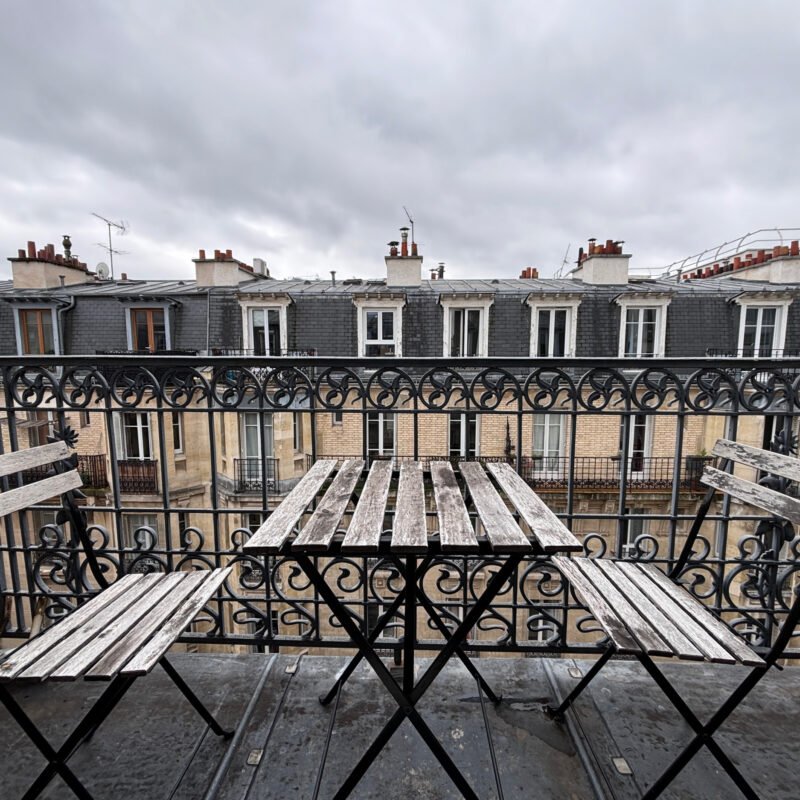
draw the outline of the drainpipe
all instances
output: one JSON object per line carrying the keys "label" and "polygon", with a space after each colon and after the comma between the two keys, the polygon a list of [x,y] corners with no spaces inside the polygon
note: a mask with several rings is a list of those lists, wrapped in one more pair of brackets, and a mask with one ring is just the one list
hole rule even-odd
{"label": "drainpipe", "polygon": [[60,341],[62,352],[66,353],[66,326],[65,315],[75,307],[76,300],[74,295],[69,295],[69,302],[57,310]]}
{"label": "drainpipe", "polygon": [[207,308],[206,331],[206,355],[210,354],[210,323],[211,301],[211,292],[210,287],[207,291]]}

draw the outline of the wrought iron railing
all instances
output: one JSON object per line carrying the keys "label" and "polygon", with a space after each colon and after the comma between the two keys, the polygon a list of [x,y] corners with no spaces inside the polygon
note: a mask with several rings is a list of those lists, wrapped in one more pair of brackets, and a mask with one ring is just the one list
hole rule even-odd
{"label": "wrought iron railing", "polygon": [[279,478],[279,463],[277,458],[273,457],[255,458],[234,458],[235,491],[239,493],[256,492],[261,492],[265,485],[273,492],[277,490]]}
{"label": "wrought iron railing", "polygon": [[[21,429],[30,411],[49,410],[61,430],[83,411],[103,427],[110,466],[108,492],[88,499],[86,509],[102,566],[112,578],[134,569],[201,569],[232,563],[235,572],[187,639],[271,646],[341,647],[349,642],[289,556],[262,560],[244,555],[242,545],[280,500],[263,479],[260,489],[236,502],[236,469],[225,454],[240,451],[241,413],[262,419],[261,452],[273,438],[295,470],[299,462],[291,447],[291,422],[298,413],[312,418],[304,440],[308,462],[338,448],[369,459],[374,419],[392,413],[397,458],[419,458],[446,446],[451,414],[479,414],[482,458],[506,460],[535,484],[551,470],[534,456],[534,438],[544,427],[561,442],[556,489],[542,496],[582,541],[590,556],[644,559],[667,565],[674,563],[700,498],[693,490],[707,450],[720,435],[794,452],[800,403],[800,360],[664,360],[398,359],[207,357],[152,356],[144,363],[132,356],[0,357],[0,413],[5,418],[0,448],[18,449],[28,442]],[[769,642],[800,569],[800,540],[791,526],[775,526],[750,507],[726,500],[713,506],[683,579],[698,597],[757,646]],[[95,590],[70,534],[53,521],[52,505],[5,520],[0,539],[0,608],[6,609],[5,636],[26,636],[36,613],[56,618]],[[577,651],[595,649],[603,638],[548,559],[528,558],[472,633],[470,649],[502,652]],[[385,560],[337,558],[325,570],[367,629],[376,605],[387,606],[403,585],[394,564]],[[420,584],[445,619],[460,620],[495,567],[491,560],[450,557],[432,560]],[[115,417],[133,411],[149,414],[148,442],[154,461],[125,461],[118,450]],[[589,457],[600,445],[627,453],[637,438],[649,442],[655,461],[641,471],[631,458]],[[184,416],[182,452],[176,457],[173,412]],[[442,639],[432,628],[422,635],[420,648],[440,648]],[[648,475],[660,492],[637,493],[639,474]],[[402,636],[402,619],[392,624],[388,644]],[[428,523],[433,532],[438,522],[432,513]]]}
{"label": "wrought iron railing", "polygon": [[[77,468],[83,482],[84,487],[94,489],[101,489],[108,486],[106,463],[106,457],[101,454],[79,454]],[[48,475],[50,471],[49,465],[26,470],[22,475],[24,483],[40,480]]]}

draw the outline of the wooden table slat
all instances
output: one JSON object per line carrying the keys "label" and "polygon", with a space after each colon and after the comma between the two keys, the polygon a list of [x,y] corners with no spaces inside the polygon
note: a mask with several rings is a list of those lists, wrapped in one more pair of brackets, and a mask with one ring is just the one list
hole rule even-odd
{"label": "wooden table slat", "polygon": [[373,462],[362,492],[342,544],[342,550],[355,549],[377,550],[384,527],[384,520],[393,468],[391,460],[380,460]]}
{"label": "wooden table slat", "polygon": [[677,585],[655,566],[645,570],[652,581],[658,584],[662,591],[666,594],[697,620],[715,640],[746,666],[764,666],[765,662],[738,636],[723,622],[716,617],[711,611],[698,600],[690,595],[684,588]]}
{"label": "wooden table slat", "polygon": [[487,468],[495,478],[546,553],[583,552],[583,547],[580,542],[524,481],[509,464],[500,462],[487,463]]}
{"label": "wooden table slat", "polygon": [[478,550],[478,542],[450,461],[435,461],[430,463],[430,470],[437,509],[441,545],[443,550]]}
{"label": "wooden table slat", "polygon": [[53,475],[38,481],[0,493],[0,517],[22,510],[48,499],[82,486],[82,480],[76,469],[68,472]]}
{"label": "wooden table slat", "polygon": [[63,663],[79,650],[89,645],[93,638],[98,635],[121,614],[149,590],[160,577],[156,572],[145,575],[117,600],[93,615],[79,628],[73,631],[70,636],[51,649],[27,669],[20,673],[19,678],[29,680],[45,680]]}
{"label": "wooden table slat", "polygon": [[721,439],[716,442],[712,450],[713,455],[738,462],[754,468],[760,471],[783,476],[793,481],[800,482],[800,461],[797,457],[785,455],[728,440]]}
{"label": "wooden table slat", "polygon": [[420,462],[406,462],[401,465],[391,546],[392,550],[401,553],[423,553],[427,550],[428,542],[423,470]]}
{"label": "wooden table slat", "polygon": [[336,460],[318,460],[298,483],[287,497],[278,506],[243,547],[244,552],[255,553],[273,553],[278,551],[289,537],[294,527],[302,516],[305,510],[314,499],[322,486],[337,464]]}
{"label": "wooden table slat", "polygon": [[158,575],[159,580],[149,587],[148,591],[110,623],[102,631],[83,646],[48,676],[48,680],[57,681],[74,681],[102,657],[124,637],[129,630],[139,623],[160,600],[177,586],[187,573],[176,572]]}
{"label": "wooden table slat", "polygon": [[224,582],[232,570],[231,566],[211,571],[197,590],[193,593],[142,648],[137,655],[120,670],[120,675],[142,675],[148,673],[197,615]]}
{"label": "wooden table slat", "polygon": [[39,446],[7,453],[0,455],[0,478],[18,472],[34,468],[61,460],[69,456],[70,452],[68,445],[63,440]]}
{"label": "wooden table slat", "polygon": [[650,599],[646,594],[639,589],[619,567],[617,563],[609,559],[598,559],[595,563],[640,612],[659,633],[670,646],[679,659],[699,661],[705,660],[703,653],[695,647],[689,639]]}
{"label": "wooden table slat", "polygon": [[185,573],[185,577],[171,593],[153,606],[149,614],[131,630],[84,675],[87,680],[111,680],[136,653],[150,637],[198,587],[201,583],[207,579],[208,573],[202,570],[197,570]]}
{"label": "wooden table slat", "polygon": [[[659,590],[657,584],[653,583],[648,577],[652,569],[658,570],[652,565],[645,567],[635,562],[619,562],[619,566],[627,576],[663,610],[705,656],[710,663],[736,664],[737,660],[724,648],[708,635],[704,628],[698,622],[695,615],[690,615],[667,595]],[[703,614],[708,613],[704,608]]]}
{"label": "wooden table slat", "polygon": [[513,516],[487,476],[480,462],[465,462],[460,465],[460,471],[465,480],[476,509],[494,551],[499,553],[518,552],[529,552],[532,548],[531,543],[515,521]]}
{"label": "wooden table slat", "polygon": [[0,681],[12,680],[47,652],[106,607],[116,602],[144,576],[136,574],[125,576],[112,584],[99,595],[78,608],[61,621],[37,635],[14,650],[0,666]]}
{"label": "wooden table slat", "polygon": [[644,651],[651,655],[669,657],[673,656],[673,650],[653,627],[646,618],[641,615],[637,607],[628,600],[616,586],[612,583],[594,560],[586,558],[576,558],[573,562],[586,576],[614,610],[617,616],[621,619],[632,636],[637,640]]}
{"label": "wooden table slat", "polygon": [[292,549],[309,552],[326,550],[334,536],[344,513],[350,501],[357,483],[363,471],[364,461],[359,458],[345,461],[308,522],[292,543]]}
{"label": "wooden table slat", "polygon": [[556,556],[552,559],[554,564],[564,575],[571,585],[573,590],[585,603],[592,614],[612,641],[618,651],[623,654],[635,654],[641,652],[641,648],[618,615],[596,588],[570,558]]}

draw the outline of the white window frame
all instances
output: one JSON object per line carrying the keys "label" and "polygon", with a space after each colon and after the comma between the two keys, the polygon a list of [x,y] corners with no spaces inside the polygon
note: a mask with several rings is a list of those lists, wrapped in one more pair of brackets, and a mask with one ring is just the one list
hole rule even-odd
{"label": "white window frame", "polygon": [[740,306],[740,313],[739,330],[737,342],[737,355],[742,354],[744,347],[745,324],[748,308],[767,308],[776,310],[775,335],[770,356],[762,356],[754,355],[749,357],[756,358],[763,357],[772,358],[777,357],[784,352],[789,307],[793,301],[791,297],[776,297],[766,294],[744,296],[735,298],[733,302]]}
{"label": "white window frame", "polygon": [[[480,444],[481,424],[481,415],[476,412],[459,412],[451,411],[447,418],[448,424],[447,432],[448,446],[448,457],[453,458],[479,458],[481,450]],[[454,416],[459,416],[461,443],[458,454],[453,454],[453,446],[451,436],[451,428]],[[465,452],[468,436],[469,416],[474,416],[475,422],[475,454],[471,456],[469,452]]]}
{"label": "white window frame", "polygon": [[[641,536],[648,534],[648,520],[639,517],[647,513],[647,509],[643,507],[632,507],[625,510],[626,517],[625,534],[625,538],[622,543],[621,550],[622,556],[626,558],[636,554],[636,540]],[[631,514],[638,515],[634,518],[630,517]]]}
{"label": "white window frame", "polygon": [[[637,296],[620,296],[614,300],[621,308],[620,321],[618,354],[620,358],[655,358],[664,357],[666,346],[666,335],[668,308],[671,301],[671,296],[665,297],[655,294],[644,294]],[[643,356],[638,354],[629,356],[625,355],[625,342],[627,315],[628,309],[656,309],[655,352],[651,355]],[[641,342],[641,330],[640,328],[639,342]]]}
{"label": "white window frame", "polygon": [[[538,356],[539,334],[538,316],[540,311],[566,310],[565,358],[573,358],[576,353],[577,320],[578,310],[583,298],[578,298],[566,296],[556,296],[552,298],[544,298],[540,296],[533,297],[529,296],[526,301],[531,310],[531,323],[529,356],[534,357],[544,357]],[[549,348],[552,350],[552,334]],[[547,357],[555,357],[548,353]]]}
{"label": "white window frame", "polygon": [[[171,432],[173,447],[173,455],[183,455],[185,451],[185,440],[183,415],[183,411],[173,410],[171,413]],[[175,438],[176,426],[178,434],[178,443],[175,442]]]}
{"label": "white window frame", "polygon": [[165,328],[166,350],[172,350],[172,337],[169,311],[171,306],[167,303],[156,301],[143,301],[126,304],[125,312],[126,334],[129,351],[134,350],[133,343],[133,334],[132,311],[144,309],[158,309],[163,310],[164,316]]}
{"label": "white window frame", "polygon": [[50,311],[53,336],[54,355],[62,355],[62,350],[57,315],[57,308],[53,306],[36,304],[23,304],[14,308],[14,319],[17,348],[17,355],[22,356],[24,352],[22,333],[22,325],[20,317],[20,312],[25,311]]}
{"label": "white window frame", "polygon": [[[368,412],[366,422],[367,426],[366,431],[367,435],[366,448],[367,456],[373,455],[377,458],[395,457],[397,453],[397,445],[398,429],[397,425],[398,415],[391,412]],[[387,452],[384,443],[384,426],[387,418],[392,418],[393,432],[393,443],[391,452]],[[370,448],[369,434],[370,428],[370,420],[375,417],[378,419],[378,449]]]}
{"label": "white window frame", "polygon": [[[252,311],[257,310],[262,310],[266,313],[270,310],[278,310],[279,314],[280,340],[280,347],[282,352],[288,352],[288,337],[287,310],[292,301],[289,296],[281,298],[272,298],[268,300],[240,299],[240,305],[242,314],[243,348],[248,351],[255,349],[252,325]],[[265,347],[267,351],[266,355],[275,355],[269,353],[269,344],[268,337],[266,337]]]}
{"label": "white window frame", "polygon": [[[532,420],[532,437],[531,448],[533,473],[538,476],[556,476],[560,474],[561,459],[565,458],[566,440],[566,414],[534,414]],[[547,440],[547,451],[551,450],[549,439],[551,430],[550,421],[555,418],[559,419],[558,446],[558,456],[536,455],[536,449],[535,440],[537,427],[542,427],[544,431],[543,439]],[[557,469],[548,468],[548,461],[553,458],[557,459]],[[538,426],[541,419],[542,425]]]}
{"label": "white window frame", "polygon": [[[275,424],[274,412],[264,412],[262,421],[262,412],[256,411],[241,411],[239,414],[239,435],[240,439],[239,458],[244,459],[250,459],[275,458]],[[257,444],[258,453],[249,455],[246,451],[246,443],[247,441],[246,430],[249,414],[255,418],[255,424],[248,427],[255,427],[257,434],[255,440]],[[271,441],[272,449],[272,453],[262,454],[262,449],[261,434],[259,428],[260,423],[265,429],[271,429],[271,435],[265,437],[268,445]],[[268,419],[270,424],[267,424]]]}
{"label": "white window frame", "polygon": [[443,353],[444,357],[450,357],[451,329],[451,324],[452,311],[456,309],[468,310],[473,309],[480,311],[479,322],[478,353],[474,356],[462,356],[466,358],[479,358],[488,356],[489,324],[488,326],[489,310],[494,302],[494,297],[481,295],[474,297],[466,296],[462,297],[456,296],[447,297],[441,296],[439,301],[443,309]]}
{"label": "white window frame", "polygon": [[[654,435],[655,416],[649,414],[639,413],[630,416],[631,424],[629,433],[627,453],[624,454],[630,463],[630,468],[627,473],[629,478],[633,476],[645,476],[647,471],[648,462],[652,457],[652,450]],[[635,437],[635,426],[637,417],[643,417],[645,421],[644,430],[644,446],[641,454],[643,470],[634,470],[633,465]],[[625,417],[620,417],[620,437],[622,437],[625,421]]]}
{"label": "white window frame", "polygon": [[304,453],[304,427],[303,412],[299,411],[293,411],[293,448],[295,453]]}
{"label": "white window frame", "polygon": [[[141,461],[154,461],[155,443],[153,433],[153,427],[150,420],[150,413],[133,410],[131,411],[124,411],[114,415],[114,430],[117,446],[117,457],[122,460]],[[138,449],[140,453],[144,451],[143,445],[144,441],[144,432],[146,428],[150,455],[146,457],[130,455],[127,448],[125,415],[135,415],[137,424],[131,428],[135,427],[137,431]]]}
{"label": "white window frame", "polygon": [[353,302],[357,309],[357,325],[358,357],[366,357],[366,347],[368,343],[366,339],[366,332],[367,328],[366,319],[367,312],[372,311],[378,312],[389,311],[394,311],[393,329],[395,353],[395,357],[402,357],[403,327],[403,310],[406,304],[405,296],[385,298],[365,296],[354,298]]}

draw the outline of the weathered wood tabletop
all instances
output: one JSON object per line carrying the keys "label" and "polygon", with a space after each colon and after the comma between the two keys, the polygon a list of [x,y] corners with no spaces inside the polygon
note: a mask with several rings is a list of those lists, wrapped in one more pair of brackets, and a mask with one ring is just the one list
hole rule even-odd
{"label": "weathered wood tabletop", "polygon": [[[246,544],[243,549],[251,554],[301,553],[318,555],[336,551],[355,553],[425,554],[434,549],[452,553],[545,554],[580,552],[583,546],[508,463],[463,462],[457,473],[449,461],[432,461],[427,471],[419,461],[403,462],[397,475],[390,460],[375,460],[360,488],[365,463],[360,459],[343,460],[337,469],[337,460],[318,460]],[[427,530],[426,506],[436,513],[435,531]],[[391,515],[390,533],[385,530],[386,514]],[[390,491],[393,478],[397,478],[394,492]]]}

